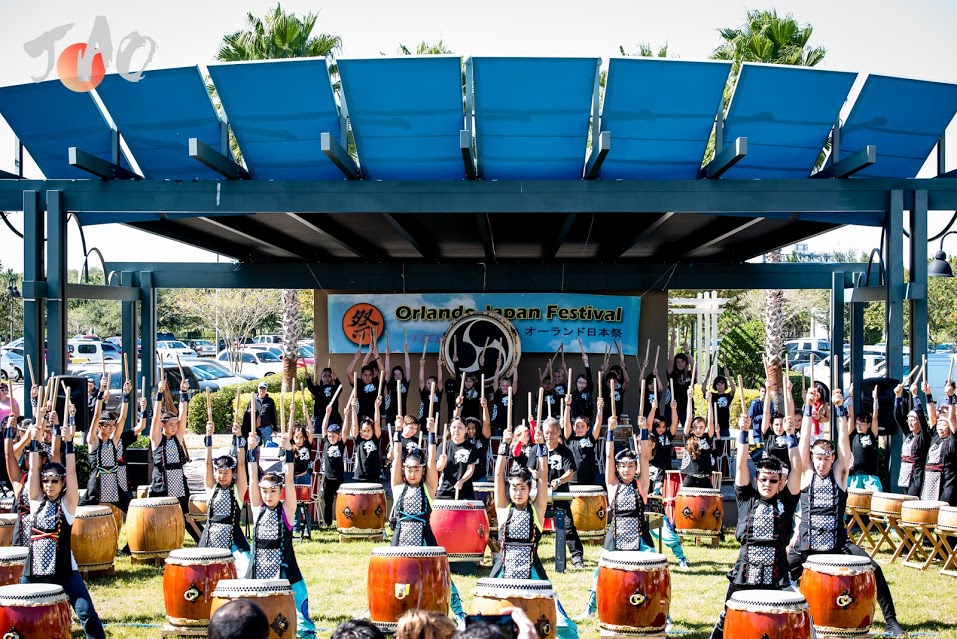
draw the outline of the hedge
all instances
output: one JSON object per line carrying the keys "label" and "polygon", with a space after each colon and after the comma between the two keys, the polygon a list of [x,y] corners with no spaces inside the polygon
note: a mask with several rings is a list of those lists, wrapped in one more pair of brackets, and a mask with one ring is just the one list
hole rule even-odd
{"label": "hedge", "polygon": [[[277,419],[280,413],[279,404],[282,375],[276,374],[257,380],[249,381],[242,384],[230,386],[210,393],[216,434],[227,434],[231,432],[231,424],[233,423],[237,390],[241,393],[239,408],[241,412],[247,410],[250,394],[256,392],[260,383],[265,382],[269,393],[276,403]],[[188,414],[187,428],[194,433],[204,434],[206,429],[207,411],[205,393],[196,393],[190,403]],[[303,371],[297,371],[295,418],[298,422],[302,420],[301,397],[300,389],[304,381]],[[307,414],[311,417],[313,409],[313,397],[307,390],[305,394]],[[290,399],[288,393],[285,398],[286,410],[288,411]],[[287,411],[286,420],[289,416]]]}

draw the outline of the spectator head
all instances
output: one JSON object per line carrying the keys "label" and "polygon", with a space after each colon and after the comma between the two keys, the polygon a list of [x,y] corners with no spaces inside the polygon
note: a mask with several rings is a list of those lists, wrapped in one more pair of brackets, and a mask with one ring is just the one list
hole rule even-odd
{"label": "spectator head", "polygon": [[226,603],[215,612],[210,619],[208,629],[208,639],[266,639],[269,635],[269,627],[267,617],[260,607],[247,599],[238,599]]}
{"label": "spectator head", "polygon": [[331,639],[385,639],[384,635],[381,630],[369,621],[360,619],[351,619],[340,624],[331,636]]}
{"label": "spectator head", "polygon": [[457,631],[455,623],[446,615],[433,611],[409,610],[398,620],[395,638],[400,639],[452,639]]}

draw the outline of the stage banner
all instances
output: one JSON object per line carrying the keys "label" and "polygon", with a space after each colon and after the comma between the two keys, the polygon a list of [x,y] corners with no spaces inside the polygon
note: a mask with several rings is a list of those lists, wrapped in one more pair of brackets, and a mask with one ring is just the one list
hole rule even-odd
{"label": "stage banner", "polygon": [[563,344],[566,353],[578,353],[582,345],[586,352],[603,354],[609,349],[616,354],[619,346],[624,354],[637,354],[640,297],[578,294],[497,293],[493,294],[426,294],[414,295],[392,294],[375,295],[355,294],[328,294],[328,339],[331,353],[355,353],[359,344],[368,345],[374,332],[380,351],[384,352],[387,332],[389,345],[393,352],[402,352],[404,339],[408,340],[410,354],[438,353],[443,334],[452,322],[470,313],[486,311],[498,313],[513,324],[520,337],[522,352],[555,353]]}

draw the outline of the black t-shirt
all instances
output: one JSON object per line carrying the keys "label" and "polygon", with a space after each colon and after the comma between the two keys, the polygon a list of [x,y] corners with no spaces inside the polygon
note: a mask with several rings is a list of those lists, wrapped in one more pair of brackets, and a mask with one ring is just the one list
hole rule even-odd
{"label": "black t-shirt", "polygon": [[567,447],[571,451],[576,469],[571,480],[572,484],[593,485],[597,475],[596,440],[593,436],[590,427],[585,436],[580,437],[574,434],[567,440]]}
{"label": "black t-shirt", "polygon": [[720,436],[727,437],[730,433],[730,406],[733,396],[731,393],[720,393],[712,392],[712,401],[716,407],[716,416],[717,424],[720,429]]}
{"label": "black t-shirt", "polygon": [[324,449],[322,461],[323,474],[327,480],[336,481],[340,481],[344,480],[344,458],[346,447],[345,443],[341,438],[334,444],[325,439],[324,444]]}
{"label": "black t-shirt", "polygon": [[[396,380],[393,379],[386,382],[385,388],[386,396],[383,401],[385,408],[384,413],[388,423],[394,423],[398,411],[396,385]],[[409,381],[403,378],[400,383],[403,415],[412,413],[408,404],[409,388]]]}
{"label": "black t-shirt", "polygon": [[[306,379],[307,388],[314,397],[314,415],[316,419],[315,429],[314,433],[321,433],[321,423],[325,416],[325,412],[326,408],[330,403],[337,389],[341,384],[338,380],[334,380],[332,384],[321,384],[317,385],[312,382],[311,378],[307,376]],[[336,424],[341,426],[343,422],[337,401],[330,416],[329,423]]]}
{"label": "black t-shirt", "polygon": [[590,367],[585,367],[584,374],[586,378],[586,386],[583,391],[579,391],[577,387],[577,381],[574,382],[572,393],[571,415],[572,419],[582,416],[588,417],[590,421],[594,419],[595,411],[595,407],[594,386],[591,374]]}
{"label": "black t-shirt", "polygon": [[297,447],[294,444],[293,451],[294,475],[300,475],[304,473],[311,473],[311,449],[309,445]]}
{"label": "black t-shirt", "polygon": [[788,436],[786,432],[782,436],[775,435],[772,429],[769,428],[764,431],[763,440],[763,447],[765,455],[776,458],[789,468],[791,464],[789,456]]}
{"label": "black t-shirt", "polygon": [[355,439],[355,464],[354,479],[359,482],[378,482],[381,478],[381,464],[378,443],[374,436],[367,440],[360,438]]}
{"label": "black t-shirt", "polygon": [[378,387],[375,381],[368,384],[362,384],[361,377],[357,389],[357,412],[359,419],[366,417],[374,420],[375,412],[375,401],[378,394]]}
{"label": "black t-shirt", "polygon": [[852,463],[849,475],[872,475],[876,476],[878,473],[878,442],[876,437],[869,431],[863,434],[855,431],[850,434],[850,440],[852,455]]}
{"label": "black t-shirt", "polygon": [[655,446],[653,456],[651,460],[650,465],[665,471],[672,470],[673,444],[671,433],[667,431],[660,435],[651,435],[655,440]]}
{"label": "black t-shirt", "polygon": [[[687,449],[687,444],[685,448],[685,457],[682,463],[682,472],[687,475],[702,476],[710,477],[713,467],[713,463],[712,454],[714,450],[713,438],[706,434],[698,438],[700,455],[698,459],[693,459]],[[689,435],[688,439],[694,438],[694,435]]]}
{"label": "black t-shirt", "polygon": [[499,435],[508,427],[507,418],[508,420],[508,394],[504,393],[500,390],[496,390],[493,394],[493,400],[490,408],[491,414],[491,426],[494,434]]}
{"label": "black t-shirt", "polygon": [[566,393],[566,384],[556,384],[554,387],[553,393],[559,401],[563,401]]}
{"label": "black t-shirt", "polygon": [[[569,470],[577,470],[576,466],[574,456],[570,449],[563,444],[559,443],[554,450],[547,451],[548,461],[549,482],[560,478]],[[538,465],[538,446],[534,445],[529,447],[527,467],[531,469],[537,469]],[[569,492],[569,487],[567,483],[562,483],[554,492]]]}
{"label": "black t-shirt", "polygon": [[[614,393],[615,409],[615,415],[622,415],[624,406],[622,384],[616,380],[616,385]],[[602,381],[603,385],[601,389],[601,395],[605,401],[605,409],[610,415],[610,401],[611,401],[609,384],[603,379]]]}
{"label": "black t-shirt", "polygon": [[[472,444],[468,440],[458,444],[450,440],[444,446],[440,447],[439,456],[444,452],[447,456],[447,462],[440,474],[440,482],[436,497],[442,499],[453,499],[455,495],[455,484],[461,480],[470,465],[476,465],[479,461],[478,453]],[[459,494],[459,499],[471,499],[474,495],[471,480],[464,483]]]}
{"label": "black t-shirt", "polygon": [[[429,409],[430,397],[429,387],[427,383],[426,388],[419,390],[420,398],[420,403],[418,411],[418,419],[423,423],[428,416],[424,413]],[[434,413],[441,411],[441,400],[443,393],[441,388],[437,383],[434,396],[432,399]]]}
{"label": "black t-shirt", "polygon": [[686,367],[685,369],[680,371],[676,368],[667,376],[673,383],[675,400],[679,411],[684,411],[687,405],[688,392],[692,382],[690,370]]}
{"label": "black t-shirt", "polygon": [[[404,463],[405,456],[412,451],[420,449],[419,442],[419,435],[417,434],[412,437],[407,437],[400,435],[400,440],[398,444],[402,451],[402,460]],[[422,444],[426,446],[426,437],[428,436],[423,433]],[[423,453],[427,452],[425,448],[421,448]]]}
{"label": "black t-shirt", "polygon": [[461,416],[463,420],[469,417],[473,417],[481,419],[482,415],[480,400],[481,394],[477,385],[470,389],[468,388],[465,389]]}
{"label": "black t-shirt", "polygon": [[485,479],[487,475],[489,443],[489,439],[485,438],[481,431],[482,430],[478,430],[474,438],[468,440],[476,450],[478,462],[472,478],[473,481],[480,481]]}

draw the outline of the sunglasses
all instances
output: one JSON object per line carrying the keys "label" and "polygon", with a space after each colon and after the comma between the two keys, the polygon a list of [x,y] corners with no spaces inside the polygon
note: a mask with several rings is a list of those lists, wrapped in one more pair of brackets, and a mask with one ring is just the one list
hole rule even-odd
{"label": "sunglasses", "polygon": [[761,483],[765,483],[769,484],[774,485],[778,484],[780,480],[778,478],[764,477],[757,477],[757,481]]}
{"label": "sunglasses", "polygon": [[423,465],[404,465],[403,468],[407,471],[411,472],[412,471],[420,471],[423,469]]}
{"label": "sunglasses", "polygon": [[58,478],[44,478],[40,480],[42,484],[59,484],[61,480]]}

